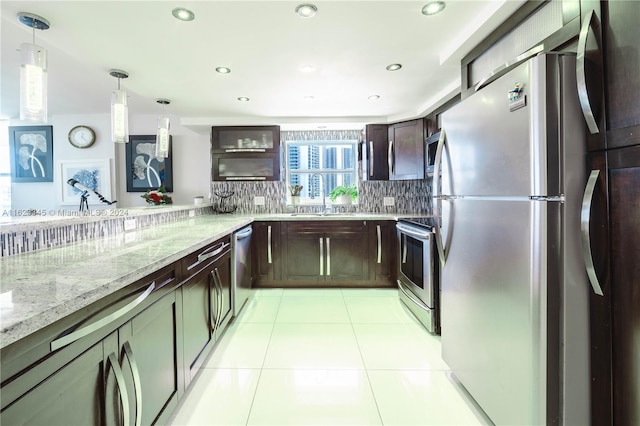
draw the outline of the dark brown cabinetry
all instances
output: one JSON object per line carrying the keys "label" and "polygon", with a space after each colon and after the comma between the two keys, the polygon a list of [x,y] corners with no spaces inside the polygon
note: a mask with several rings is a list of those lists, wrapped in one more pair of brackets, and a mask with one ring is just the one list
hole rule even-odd
{"label": "dark brown cabinetry", "polygon": [[[640,267],[639,257],[640,247],[640,81],[637,76],[640,54],[640,29],[638,22],[640,3],[632,1],[604,1],[597,4],[601,18],[602,46],[604,57],[604,81],[606,128],[601,130],[599,137],[606,140],[606,150],[592,153],[588,161],[589,170],[600,170],[600,180],[597,185],[592,206],[591,246],[596,268],[602,286],[603,296],[591,294],[591,301],[592,425],[640,425],[640,342],[637,337],[640,333]],[[588,10],[594,4],[584,1],[580,4]]]}
{"label": "dark brown cabinetry", "polygon": [[362,176],[363,180],[389,180],[388,146],[388,125],[384,124],[369,124],[363,129],[362,152]]}
{"label": "dark brown cabinetry", "polygon": [[397,275],[396,264],[396,230],[394,221],[373,221],[368,223],[369,243],[369,278],[370,282],[376,285],[387,286],[393,286]]}
{"label": "dark brown cabinetry", "polygon": [[256,286],[267,286],[275,284],[279,282],[281,277],[280,268],[280,256],[281,252],[280,245],[280,222],[272,221],[264,222],[253,222],[252,249],[252,262],[253,284]]}
{"label": "dark brown cabinetry", "polygon": [[283,223],[282,233],[283,247],[283,282],[298,285],[312,285],[318,283],[326,285],[345,285],[364,282],[368,279],[368,261],[366,223],[361,221],[325,221],[321,222],[289,222]]}
{"label": "dark brown cabinetry", "polygon": [[425,174],[424,165],[424,119],[418,119],[389,125],[388,132],[388,156],[389,180],[416,180],[423,179]]}
{"label": "dark brown cabinetry", "polygon": [[217,181],[242,180],[261,180],[274,181],[280,179],[280,126],[225,126],[223,127],[212,127],[211,136],[212,180]]}
{"label": "dark brown cabinetry", "polygon": [[230,238],[226,237],[182,259],[182,268],[185,279],[181,287],[183,317],[182,322],[185,382],[186,386],[190,383],[231,317],[231,293],[230,289],[231,275]]}
{"label": "dark brown cabinetry", "polygon": [[396,252],[395,221],[322,220],[314,221],[255,222],[253,243],[254,287],[393,287],[397,273],[395,262]]}
{"label": "dark brown cabinetry", "polygon": [[[165,421],[177,404],[179,390],[182,383],[178,373],[180,366],[177,342],[181,337],[177,325],[178,309],[175,296],[175,273],[171,267],[130,286],[134,288],[110,305],[72,326],[61,333],[53,330],[54,338],[47,341],[31,340],[32,350],[25,352],[23,359],[30,360],[32,351],[39,353],[46,347],[51,351],[35,363],[29,365],[11,380],[3,381],[1,423],[6,424],[86,425],[91,424],[150,424]],[[113,318],[111,322],[105,323],[100,320]],[[46,329],[37,334],[51,334]],[[50,328],[57,329],[60,325],[54,324]],[[81,331],[93,330],[85,334]]]}

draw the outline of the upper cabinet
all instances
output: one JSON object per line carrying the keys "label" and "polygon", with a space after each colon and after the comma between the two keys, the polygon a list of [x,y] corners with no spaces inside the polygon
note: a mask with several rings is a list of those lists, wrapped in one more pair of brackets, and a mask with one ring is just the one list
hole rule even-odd
{"label": "upper cabinet", "polygon": [[388,157],[387,158],[388,148],[388,124],[371,124],[366,126],[363,130],[362,151],[362,167],[363,171],[362,176],[363,180],[388,180],[389,176]]}
{"label": "upper cabinet", "polygon": [[640,64],[640,27],[637,22],[640,15],[640,2],[602,2],[603,38],[605,61],[607,131],[607,148],[616,148],[635,145],[640,143],[638,128],[640,124],[640,80],[637,75]]}
{"label": "upper cabinet", "polygon": [[223,127],[212,127],[211,138],[212,180],[217,181],[244,181],[257,180],[276,181],[280,179],[280,126],[225,126]]}
{"label": "upper cabinet", "polygon": [[368,125],[363,129],[362,152],[362,160],[363,180],[416,180],[423,179],[425,174],[424,152],[425,120],[420,119],[392,124],[374,124]]}
{"label": "upper cabinet", "polygon": [[425,175],[424,154],[424,145],[425,141],[424,122],[423,118],[389,125],[388,132],[388,156],[389,180],[418,180],[423,179]]}
{"label": "upper cabinet", "polygon": [[211,134],[212,153],[219,153],[256,152],[279,152],[280,144],[280,126],[229,126],[217,127],[213,126]]}

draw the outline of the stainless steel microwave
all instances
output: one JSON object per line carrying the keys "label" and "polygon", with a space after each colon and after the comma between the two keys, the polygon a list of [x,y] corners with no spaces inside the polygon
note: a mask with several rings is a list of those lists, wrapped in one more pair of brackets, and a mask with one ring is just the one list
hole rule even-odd
{"label": "stainless steel microwave", "polygon": [[435,167],[435,158],[438,144],[440,137],[440,130],[430,136],[425,140],[425,171],[427,176],[433,176],[434,171]]}

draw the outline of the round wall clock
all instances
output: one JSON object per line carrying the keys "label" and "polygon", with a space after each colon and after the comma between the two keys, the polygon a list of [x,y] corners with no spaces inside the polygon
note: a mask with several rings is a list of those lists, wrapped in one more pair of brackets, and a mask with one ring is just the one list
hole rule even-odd
{"label": "round wall clock", "polygon": [[69,131],[68,138],[70,143],[74,146],[78,148],[87,148],[91,146],[95,141],[96,136],[94,130],[88,126],[80,125],[75,127],[74,127]]}

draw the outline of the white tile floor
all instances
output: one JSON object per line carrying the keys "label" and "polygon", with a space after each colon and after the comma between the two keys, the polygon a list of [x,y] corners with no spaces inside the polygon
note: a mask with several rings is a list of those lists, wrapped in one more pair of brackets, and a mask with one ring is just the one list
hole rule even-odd
{"label": "white tile floor", "polygon": [[427,332],[413,317],[398,299],[396,290],[378,289],[274,289],[256,290],[253,298],[231,324],[174,414],[170,424],[177,425],[479,425],[488,424],[466,395],[454,381],[440,355],[440,338]]}

